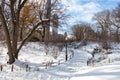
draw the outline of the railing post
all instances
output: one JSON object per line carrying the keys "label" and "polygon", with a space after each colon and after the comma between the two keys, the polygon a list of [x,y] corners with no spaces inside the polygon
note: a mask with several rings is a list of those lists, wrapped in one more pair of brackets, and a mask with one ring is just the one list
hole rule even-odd
{"label": "railing post", "polygon": [[1,72],[3,70],[3,66],[1,64],[0,68]]}
{"label": "railing post", "polygon": [[26,66],[26,72],[28,72],[28,63]]}
{"label": "railing post", "polygon": [[11,73],[12,71],[13,73],[14,65],[12,65],[11,69]]}

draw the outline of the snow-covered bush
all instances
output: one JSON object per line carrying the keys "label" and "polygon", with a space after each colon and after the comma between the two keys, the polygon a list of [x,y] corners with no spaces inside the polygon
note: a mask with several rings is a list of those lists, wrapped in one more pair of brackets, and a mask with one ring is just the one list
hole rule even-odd
{"label": "snow-covered bush", "polygon": [[60,52],[61,51],[62,51],[64,47],[64,44],[63,43],[59,43],[58,45],[57,43],[57,46]]}
{"label": "snow-covered bush", "polygon": [[59,48],[55,46],[54,45],[51,49],[52,52],[51,53],[52,57],[53,56],[56,60],[59,55]]}

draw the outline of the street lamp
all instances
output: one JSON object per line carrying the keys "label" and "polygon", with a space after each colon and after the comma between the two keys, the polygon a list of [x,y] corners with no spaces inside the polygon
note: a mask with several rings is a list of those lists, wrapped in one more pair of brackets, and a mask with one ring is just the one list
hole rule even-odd
{"label": "street lamp", "polygon": [[66,51],[65,58],[66,62],[68,60],[67,49],[67,40],[68,40],[67,36],[67,32],[66,31],[64,35],[65,37],[65,45]]}

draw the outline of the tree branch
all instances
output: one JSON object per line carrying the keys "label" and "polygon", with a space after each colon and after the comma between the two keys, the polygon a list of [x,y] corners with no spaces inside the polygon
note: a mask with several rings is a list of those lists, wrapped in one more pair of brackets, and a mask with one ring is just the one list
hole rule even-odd
{"label": "tree branch", "polygon": [[[28,0],[24,0],[19,6],[19,10],[18,11],[22,9],[22,8]],[[21,3],[21,0],[20,1]]]}
{"label": "tree branch", "polygon": [[[6,41],[7,41],[8,51],[12,51],[12,49],[10,37],[9,31],[7,25],[4,15],[2,9],[1,5],[0,7],[0,17],[3,25],[3,29],[5,33]],[[11,53],[11,55],[12,55],[12,54]]]}
{"label": "tree branch", "polygon": [[45,21],[37,23],[29,34],[22,42],[17,51],[17,53],[18,53],[24,44],[30,37],[38,26],[42,24],[44,22],[48,22],[50,20],[46,20],[48,21]]}

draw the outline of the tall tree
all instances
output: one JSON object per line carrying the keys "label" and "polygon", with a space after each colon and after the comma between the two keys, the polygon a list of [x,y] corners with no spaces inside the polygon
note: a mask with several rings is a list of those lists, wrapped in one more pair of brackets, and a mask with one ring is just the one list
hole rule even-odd
{"label": "tall tree", "polygon": [[[3,29],[5,33],[7,45],[8,49],[9,61],[8,63],[12,64],[15,60],[16,57],[17,59],[17,53],[16,55],[17,51],[17,47],[18,35],[19,30],[18,32],[19,28],[19,17],[21,9],[22,9],[27,1],[28,0],[21,1],[23,0],[17,0],[19,1],[15,0],[11,0],[7,1],[5,0],[1,0],[0,11],[1,20],[3,25]],[[9,17],[10,15],[10,19],[12,23],[13,27],[13,30],[12,41],[10,35],[8,28],[9,26],[8,25],[8,21],[6,20],[8,15]],[[6,11],[9,10],[9,12]]]}
{"label": "tall tree", "polygon": [[[20,20],[20,17],[21,11],[27,2],[29,0],[1,0],[0,5],[1,3],[0,8],[0,14],[1,20],[3,27],[4,33],[5,33],[7,48],[8,46],[8,53],[7,53],[9,57],[9,59],[8,63],[11,64],[15,61],[15,58],[18,59],[18,54],[20,50],[26,41],[30,38],[31,34],[35,31],[36,28],[44,22],[48,22],[50,20],[45,20],[41,22],[42,21],[37,22],[35,25],[34,24],[32,29],[28,34],[23,40],[20,45],[19,47],[17,43],[18,41],[19,34],[20,22],[19,24]],[[12,24],[12,35],[10,35],[9,30],[9,22],[13,23]]]}
{"label": "tall tree", "polygon": [[97,24],[98,22],[100,29],[101,27],[101,36],[102,40],[101,38],[102,42],[101,40],[103,48],[108,49],[109,47],[108,40],[109,42],[109,29],[111,25],[110,17],[110,13],[109,10],[105,10],[105,11],[100,12],[94,15],[93,20],[97,21]]}
{"label": "tall tree", "polygon": [[[8,53],[9,59],[8,63],[11,64],[15,61],[15,58],[18,59],[18,54],[22,47],[25,43],[26,41],[30,39],[31,35],[33,34],[35,30],[37,30],[42,27],[44,29],[43,34],[44,32],[44,36],[47,35],[46,37],[48,36],[49,38],[49,34],[50,22],[52,22],[51,17],[52,15],[50,14],[54,12],[51,11],[56,11],[58,13],[62,12],[56,8],[55,9],[56,5],[56,4],[58,0],[38,0],[30,2],[31,3],[27,2],[30,0],[1,0],[0,3],[0,16],[2,24],[6,39],[6,43],[8,48]],[[19,31],[22,28],[20,27],[25,27],[29,30],[25,36],[21,38],[21,45],[20,43],[18,47],[19,36],[20,38]],[[48,32],[45,32],[45,30],[48,30]],[[10,30],[11,28],[11,32]],[[44,27],[45,26],[47,27]]]}
{"label": "tall tree", "polygon": [[120,3],[117,8],[116,6],[116,9],[112,10],[111,16],[111,20],[112,24],[115,28],[115,38],[117,39],[114,39],[118,42],[120,42]]}
{"label": "tall tree", "polygon": [[[63,21],[65,24],[65,20],[69,17],[65,12],[65,8],[59,4],[61,4],[62,3],[58,0],[41,0],[41,2],[40,0],[38,4],[38,1],[36,4],[32,4],[34,5],[34,12],[36,12],[36,16],[38,16],[38,18],[42,21],[43,20],[47,20],[47,19],[51,20],[47,23],[48,24],[44,23],[39,27],[39,29],[43,29],[42,39],[44,40],[41,40],[45,42],[45,44],[49,44],[48,43],[50,39],[50,34],[51,36],[50,31],[50,27],[53,27],[57,25],[57,27],[56,27],[57,29],[59,25],[60,27],[62,23],[63,25]],[[40,6],[41,4],[41,8]],[[56,18],[58,19],[55,19]],[[56,23],[57,21],[57,24]]]}
{"label": "tall tree", "polygon": [[[77,41],[85,42],[86,40],[90,39],[91,36],[88,34],[90,34],[93,32],[94,33],[94,31],[92,29],[90,24],[86,23],[81,23],[74,25],[72,28],[72,32],[75,37],[76,37]],[[93,35],[93,34],[92,34],[92,35]]]}

